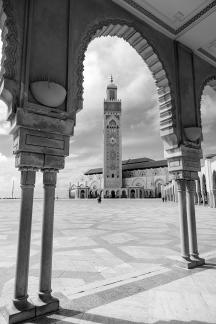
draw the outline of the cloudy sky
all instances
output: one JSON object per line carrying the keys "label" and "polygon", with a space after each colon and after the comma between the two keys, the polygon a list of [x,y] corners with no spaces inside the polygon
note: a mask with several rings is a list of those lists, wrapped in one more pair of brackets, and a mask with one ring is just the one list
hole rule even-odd
{"label": "cloudy sky", "polygon": [[[82,111],[78,113],[74,136],[71,138],[70,147],[70,155],[66,160],[66,168],[59,173],[57,191],[58,196],[67,198],[69,182],[73,183],[77,181],[80,175],[88,169],[102,166],[103,155],[103,101],[106,95],[106,87],[112,74],[115,82],[118,87],[118,96],[122,101],[122,125],[123,159],[142,157],[144,156],[155,159],[163,159],[163,149],[159,133],[159,117],[158,100],[154,80],[149,70],[141,58],[131,46],[121,39],[114,37],[108,37],[93,40],[90,44],[86,53],[84,76],[84,106]],[[13,180],[15,184],[15,194],[19,197],[19,173],[14,167],[14,157],[12,157],[12,138],[7,135],[8,131],[8,126],[5,121],[6,115],[6,107],[2,102],[0,105],[0,197],[11,195],[11,191]],[[206,87],[202,105],[202,117],[204,140],[204,148],[205,152],[216,152],[215,136],[216,122],[216,93],[208,87]],[[37,176],[36,197],[42,197],[42,180],[41,175],[39,172]]]}

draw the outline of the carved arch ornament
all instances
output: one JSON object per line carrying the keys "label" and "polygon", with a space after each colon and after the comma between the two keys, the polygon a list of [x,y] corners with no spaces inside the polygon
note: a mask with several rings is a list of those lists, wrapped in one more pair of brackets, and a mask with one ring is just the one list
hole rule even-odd
{"label": "carved arch ornament", "polygon": [[13,102],[15,99],[17,94],[17,90],[18,72],[17,64],[18,58],[18,34],[15,22],[13,8],[11,4],[10,0],[0,0],[0,26],[1,30],[2,50],[1,68],[0,75],[0,98],[7,104],[9,111],[13,109]]}
{"label": "carved arch ornament", "polygon": [[98,21],[86,27],[86,31],[81,39],[79,48],[77,51],[76,63],[77,68],[75,78],[76,89],[74,94],[76,110],[78,111],[83,108],[83,77],[85,53],[90,42],[94,39],[103,36],[116,36],[125,40],[132,46],[143,59],[152,73],[156,83],[159,98],[160,116],[160,129],[161,137],[165,145],[165,149],[174,148],[178,146],[178,142],[176,134],[176,117],[174,100],[173,98],[169,80],[166,72],[157,52],[153,47],[150,41],[145,39],[141,32],[135,27],[133,22],[119,19],[102,19],[102,21]]}
{"label": "carved arch ornament", "polygon": [[160,178],[159,178],[155,180],[155,187],[159,184],[164,185],[164,180]]}
{"label": "carved arch ornament", "polygon": [[[216,75],[213,75],[204,80],[204,82],[203,82],[198,90],[198,115],[199,125],[202,131],[202,121],[201,106],[203,93],[206,86],[210,86],[216,93]],[[203,140],[203,136],[202,134],[201,140]]]}
{"label": "carved arch ornament", "polygon": [[141,188],[139,187],[144,187],[144,180],[141,178],[137,178],[134,180],[133,181],[131,186],[134,187]]}

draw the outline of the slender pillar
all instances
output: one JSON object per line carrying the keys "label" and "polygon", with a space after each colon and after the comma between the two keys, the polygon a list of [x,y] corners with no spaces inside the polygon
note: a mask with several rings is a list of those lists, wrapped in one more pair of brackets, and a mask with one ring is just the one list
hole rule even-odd
{"label": "slender pillar", "polygon": [[190,255],[191,259],[199,262],[202,262],[198,265],[204,264],[204,260],[200,258],[199,257],[197,238],[196,222],[195,211],[194,199],[195,189],[195,181],[193,180],[187,180],[186,183],[186,187],[187,207],[188,227],[189,237],[189,243]]}
{"label": "slender pillar", "polygon": [[212,192],[212,208],[216,208],[216,189],[213,189]]}
{"label": "slender pillar", "polygon": [[214,202],[214,206],[212,207],[216,208],[216,189],[213,189]]}
{"label": "slender pillar", "polygon": [[187,206],[188,225],[189,233],[189,239],[190,255],[194,257],[196,257],[200,254],[198,253],[197,240],[196,223],[195,212],[194,199],[195,189],[195,181],[193,180],[187,180],[186,182],[186,186]]}
{"label": "slender pillar", "polygon": [[188,230],[187,218],[186,203],[186,197],[185,184],[185,180],[183,179],[177,179],[176,182],[177,182],[178,198],[179,211],[180,229],[181,251],[181,257],[187,261],[190,261],[189,253],[189,249]]}
{"label": "slender pillar", "polygon": [[205,205],[205,195],[203,191],[201,191],[202,203],[204,207]]}
{"label": "slender pillar", "polygon": [[17,257],[15,281],[14,304],[18,310],[28,306],[27,298],[28,298],[27,290],[28,292],[28,278],[29,268],[30,246],[31,235],[32,215],[33,202],[34,190],[35,182],[36,170],[32,168],[21,168],[21,197],[20,218],[18,240],[18,244]]}
{"label": "slender pillar", "polygon": [[40,271],[39,292],[39,296],[41,300],[45,303],[50,303],[57,302],[57,304],[54,309],[58,308],[58,301],[51,296],[51,284],[52,264],[53,242],[53,233],[54,211],[55,189],[56,185],[57,171],[53,169],[44,169],[43,172],[44,196],[43,215],[42,237],[41,256],[41,267]]}
{"label": "slender pillar", "polygon": [[196,184],[196,188],[197,200],[197,204],[200,205],[201,203],[201,196],[200,187],[199,180],[195,180]]}

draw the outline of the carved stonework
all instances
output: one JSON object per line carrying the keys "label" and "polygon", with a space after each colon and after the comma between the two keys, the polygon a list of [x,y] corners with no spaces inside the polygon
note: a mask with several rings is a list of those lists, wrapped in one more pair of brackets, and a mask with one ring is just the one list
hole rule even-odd
{"label": "carved stonework", "polygon": [[198,179],[198,173],[201,169],[200,160],[202,157],[202,153],[201,149],[197,149],[181,145],[181,146],[177,148],[172,150],[166,151],[166,156],[168,163],[168,171],[173,175],[174,179],[189,179],[187,180],[194,179],[192,180]]}
{"label": "carved stonework", "polygon": [[191,193],[195,192],[196,188],[196,185],[194,180],[187,180],[186,183],[186,188],[188,192],[193,192]]}
{"label": "carved stonework", "polygon": [[[201,105],[203,92],[205,88],[207,85],[211,86],[211,82],[215,82],[216,80],[216,76],[214,75],[209,77],[201,84],[201,85],[198,90],[198,109],[199,107],[198,112],[198,124],[199,122],[198,126],[201,128],[202,131],[202,126],[201,109]],[[203,136],[201,136],[201,141],[203,140]]]}
{"label": "carved stonework", "polygon": [[177,190],[181,192],[186,190],[185,180],[183,179],[178,179],[176,180],[177,186]]}
{"label": "carved stonework", "polygon": [[[10,0],[2,0],[0,3],[1,10],[0,17],[0,23],[2,31],[1,37],[3,45],[2,46],[2,57],[1,64],[0,83],[4,82],[4,87],[2,91],[1,95],[8,105],[10,107],[16,98],[18,91],[18,70],[17,66],[18,58],[18,35],[14,17],[14,13],[12,5]],[[9,90],[10,94],[7,94]]]}

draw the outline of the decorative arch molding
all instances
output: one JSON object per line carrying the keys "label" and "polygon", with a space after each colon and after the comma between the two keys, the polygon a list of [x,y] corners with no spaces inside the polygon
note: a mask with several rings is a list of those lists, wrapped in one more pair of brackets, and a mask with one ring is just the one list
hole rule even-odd
{"label": "decorative arch molding", "polygon": [[139,188],[144,186],[144,183],[142,178],[137,178],[135,179],[134,179],[131,186],[134,187],[135,187]]}
{"label": "decorative arch molding", "polygon": [[13,103],[16,98],[18,91],[18,69],[17,65],[18,59],[18,34],[14,17],[14,13],[12,5],[10,0],[0,0],[0,22],[2,45],[2,57],[1,61],[0,82],[0,95],[1,99],[5,101],[8,106],[9,112],[13,110]]}
{"label": "decorative arch molding", "polygon": [[116,124],[117,125],[119,121],[117,117],[114,115],[110,115],[112,116],[108,116],[107,120],[107,124],[110,124],[113,120]]}
{"label": "decorative arch molding", "polygon": [[120,19],[102,19],[100,22],[98,20],[87,27],[80,42],[80,46],[77,52],[76,63],[77,68],[75,78],[76,78],[75,82],[76,86],[75,93],[73,94],[75,107],[76,111],[80,111],[83,107],[83,77],[85,53],[90,42],[96,38],[104,36],[116,36],[125,40],[133,47],[146,63],[152,73],[155,80],[159,97],[160,115],[160,130],[163,141],[167,144],[168,148],[173,148],[178,146],[178,142],[176,134],[176,116],[174,99],[173,98],[170,83],[162,61],[160,59],[156,49],[152,46],[151,42],[144,37],[141,31],[135,26],[133,22]]}
{"label": "decorative arch molding", "polygon": [[200,107],[201,105],[201,101],[203,93],[204,90],[206,86],[210,86],[211,87],[216,91],[216,76],[215,74],[208,77],[208,78],[204,80],[204,81],[201,85],[199,91],[199,95],[198,97]]}
{"label": "decorative arch molding", "polygon": [[96,181],[94,181],[90,183],[90,189],[93,190],[98,190],[99,188],[99,183]]}
{"label": "decorative arch molding", "polygon": [[[216,75],[212,75],[210,76],[204,80],[204,81],[201,85],[199,90],[198,99],[198,104],[199,120],[199,124],[202,130],[202,124],[201,109],[202,97],[205,87],[208,86],[212,87],[212,88],[216,93]],[[203,140],[203,135],[202,138]]]}
{"label": "decorative arch molding", "polygon": [[164,184],[165,183],[163,179],[159,178],[160,179],[156,179],[155,181],[155,185],[156,187],[158,183],[161,183],[163,186]]}

